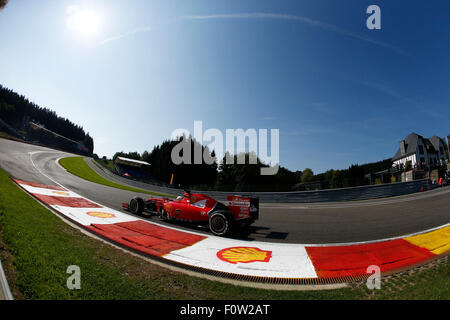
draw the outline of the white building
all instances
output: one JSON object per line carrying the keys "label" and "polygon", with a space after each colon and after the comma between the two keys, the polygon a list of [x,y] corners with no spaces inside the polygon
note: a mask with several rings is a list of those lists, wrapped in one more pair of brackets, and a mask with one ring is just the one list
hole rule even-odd
{"label": "white building", "polygon": [[411,161],[412,167],[429,166],[437,166],[446,164],[446,149],[447,147],[444,140],[436,136],[428,139],[421,136],[415,133],[412,133],[400,142],[400,147],[399,149],[393,158],[393,166],[405,166],[407,161]]}

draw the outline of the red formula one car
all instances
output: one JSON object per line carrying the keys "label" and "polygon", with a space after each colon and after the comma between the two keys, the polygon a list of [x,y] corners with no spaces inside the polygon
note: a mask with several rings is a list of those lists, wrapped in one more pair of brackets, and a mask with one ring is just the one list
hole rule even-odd
{"label": "red formula one car", "polygon": [[171,200],[166,198],[150,198],[145,201],[141,198],[137,197],[132,198],[129,203],[122,203],[122,207],[134,214],[140,215],[145,211],[159,216],[162,220],[171,221],[178,221],[207,226],[215,235],[222,236],[229,234],[235,227],[243,227],[248,226],[259,218],[259,199],[240,196],[228,196],[225,203],[220,202],[211,197],[204,194],[194,194],[187,190],[184,195],[179,197],[175,200]]}

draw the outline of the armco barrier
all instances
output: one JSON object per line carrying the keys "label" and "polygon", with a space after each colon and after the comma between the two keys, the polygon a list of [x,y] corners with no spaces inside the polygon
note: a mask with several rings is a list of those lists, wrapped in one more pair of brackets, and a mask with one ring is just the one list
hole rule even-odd
{"label": "armco barrier", "polygon": [[450,249],[450,224],[418,234],[391,239],[370,242],[326,245],[313,245],[291,244],[248,241],[218,237],[165,226],[105,207],[62,187],[49,186],[25,181],[14,180],[21,188],[52,209],[83,228],[129,250],[148,256],[166,263],[206,274],[239,280],[280,284],[320,284],[339,283],[365,279],[368,275],[368,267],[377,265],[382,273],[392,272],[420,264],[447,253]]}
{"label": "armco barrier", "polygon": [[[425,179],[408,182],[394,183],[347,188],[313,191],[291,192],[243,192],[243,194],[260,198],[260,202],[267,203],[305,203],[328,202],[364,200],[404,195],[419,192],[422,190],[426,191],[432,189],[432,185],[430,179]],[[225,198],[231,192],[208,192],[205,193],[215,198],[220,199]]]}
{"label": "armco barrier", "polygon": [[[363,200],[381,198],[404,195],[419,192],[423,189],[425,191],[432,189],[431,180],[427,179],[413,181],[356,187],[324,190],[312,191],[286,192],[235,192],[236,193],[247,195],[260,198],[260,202],[265,203],[305,203],[328,202]],[[171,194],[177,193],[182,194],[184,190],[166,187],[159,185],[154,185],[128,179],[115,174],[98,164],[99,167],[108,175],[113,176],[125,183],[134,183],[136,187],[147,189],[151,189],[153,185],[157,187],[156,191]],[[234,192],[206,191],[192,190],[194,192],[207,194],[219,200],[225,200],[227,195]]]}

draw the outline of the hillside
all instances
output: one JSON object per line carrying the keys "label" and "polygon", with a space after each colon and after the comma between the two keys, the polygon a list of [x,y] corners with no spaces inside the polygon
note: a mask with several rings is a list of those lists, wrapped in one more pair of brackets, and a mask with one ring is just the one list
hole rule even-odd
{"label": "hillside", "polygon": [[89,155],[93,154],[94,144],[92,137],[80,126],[75,124],[68,119],[59,116],[53,111],[47,108],[40,107],[34,103],[29,101],[26,97],[0,85],[0,130],[8,134],[26,141],[42,144],[51,147],[67,151]]}

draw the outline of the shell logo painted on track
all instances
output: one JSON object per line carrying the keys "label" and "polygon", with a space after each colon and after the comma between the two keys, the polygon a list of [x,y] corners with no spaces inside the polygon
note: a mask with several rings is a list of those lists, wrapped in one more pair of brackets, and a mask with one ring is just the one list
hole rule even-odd
{"label": "shell logo painted on track", "polygon": [[102,212],[87,212],[87,215],[94,217],[102,218],[106,219],[107,218],[115,218],[116,216],[114,214]]}
{"label": "shell logo painted on track", "polygon": [[223,249],[217,253],[217,257],[221,260],[233,264],[241,263],[264,262],[269,262],[272,256],[272,251],[265,251],[258,248],[252,247],[233,247],[231,248]]}
{"label": "shell logo painted on track", "polygon": [[58,191],[52,191],[52,193],[57,195],[64,196],[69,196],[70,194],[66,192]]}

